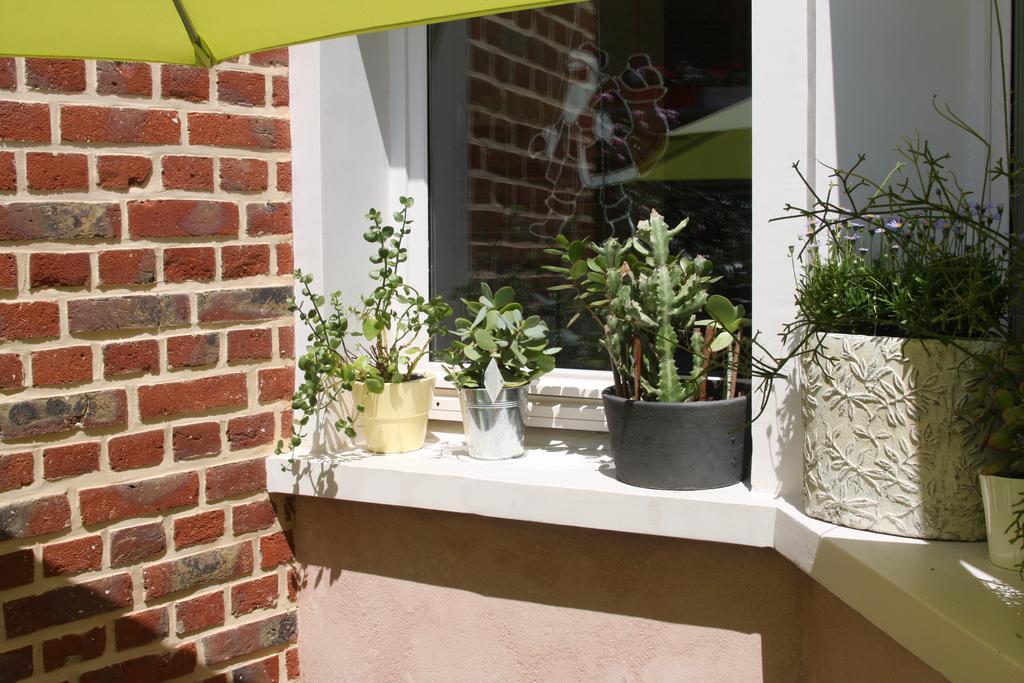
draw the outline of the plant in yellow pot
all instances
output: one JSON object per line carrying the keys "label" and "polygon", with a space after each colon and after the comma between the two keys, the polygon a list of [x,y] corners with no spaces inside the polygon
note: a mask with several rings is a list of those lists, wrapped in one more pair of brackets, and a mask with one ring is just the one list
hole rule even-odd
{"label": "plant in yellow pot", "polygon": [[307,351],[297,360],[303,378],[293,397],[295,433],[288,442],[278,442],[277,453],[296,449],[307,436],[312,436],[312,451],[332,449],[330,433],[354,439],[361,432],[368,450],[381,453],[395,453],[415,450],[423,446],[435,377],[418,369],[420,361],[427,355],[433,337],[447,333],[443,321],[453,312],[441,297],[427,299],[399,275],[399,266],[409,258],[405,240],[411,231],[408,209],[413,206],[412,198],[400,197],[401,209],[392,215],[395,225],[385,224],[383,214],[372,208],[366,217],[372,223],[362,237],[377,248],[369,258],[374,267],[368,275],[376,285],[371,293],[361,298],[358,306],[345,306],[338,291],[328,298],[311,290],[312,276],[296,270],[295,275],[301,286],[302,299],[293,301],[292,308],[309,331]]}

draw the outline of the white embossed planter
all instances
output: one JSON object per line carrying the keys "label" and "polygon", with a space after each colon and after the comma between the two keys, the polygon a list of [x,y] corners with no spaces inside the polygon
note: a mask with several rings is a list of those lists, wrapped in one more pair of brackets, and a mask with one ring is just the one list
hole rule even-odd
{"label": "white embossed planter", "polygon": [[[985,539],[985,523],[977,475],[983,460],[979,437],[957,414],[976,385],[969,353],[940,341],[823,333],[820,338],[823,358],[818,365],[808,356],[803,357],[804,486],[806,515],[848,527],[915,538],[972,541]],[[962,346],[976,352],[992,347],[988,342],[962,341]]]}

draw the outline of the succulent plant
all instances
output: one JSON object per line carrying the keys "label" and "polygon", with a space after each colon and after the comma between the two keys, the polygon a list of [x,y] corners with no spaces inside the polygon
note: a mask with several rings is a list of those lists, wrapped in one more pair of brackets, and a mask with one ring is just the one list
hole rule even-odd
{"label": "succulent plant", "polygon": [[555,356],[560,349],[548,347],[548,327],[539,316],[524,317],[523,308],[517,301],[514,290],[509,286],[502,287],[495,292],[485,283],[481,283],[481,295],[476,301],[461,299],[473,320],[462,318],[456,319],[454,332],[457,337],[441,355],[447,371],[446,378],[460,388],[483,388],[487,366],[494,361],[507,387],[523,386],[555,368]]}
{"label": "succulent plant", "polygon": [[[361,298],[359,306],[344,305],[340,291],[332,293],[329,298],[312,290],[313,276],[298,270],[293,274],[300,285],[301,297],[290,300],[290,310],[296,313],[308,332],[308,346],[297,362],[303,377],[293,396],[292,408],[296,411],[293,434],[288,442],[278,441],[276,452],[292,451],[301,444],[311,419],[321,424],[331,407],[339,404],[339,399],[359,382],[371,393],[382,393],[385,383],[409,381],[417,377],[417,365],[429,351],[432,338],[447,333],[444,321],[453,312],[441,297],[427,298],[405,282],[397,270],[409,255],[403,241],[411,231],[408,211],[413,205],[413,198],[399,197],[401,209],[393,213],[394,226],[385,224],[381,212],[371,208],[366,217],[372,223],[362,237],[379,248],[368,259],[376,266],[368,275],[377,285],[370,294]],[[364,408],[356,403],[350,411],[341,410],[333,426],[350,437],[355,436],[355,419]]]}
{"label": "succulent plant", "polygon": [[[600,244],[557,237],[555,246],[546,252],[559,258],[560,264],[545,267],[568,281],[551,289],[573,289],[582,310],[593,317],[605,332],[602,344],[609,356],[616,395],[663,402],[678,402],[709,399],[709,377],[719,371],[723,376],[717,393],[722,398],[735,395],[745,310],[719,295],[709,295],[708,288],[719,279],[712,274],[712,263],[703,257],[670,252],[671,239],[685,229],[687,220],[671,228],[655,210],[648,220],[639,222],[635,234],[623,243],[612,237]],[[691,369],[681,374],[677,363],[680,351],[690,355]]]}

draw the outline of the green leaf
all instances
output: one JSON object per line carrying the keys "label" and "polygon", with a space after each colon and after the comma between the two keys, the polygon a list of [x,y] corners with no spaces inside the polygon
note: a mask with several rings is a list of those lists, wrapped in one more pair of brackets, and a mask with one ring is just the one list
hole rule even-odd
{"label": "green leaf", "polygon": [[569,277],[576,279],[584,276],[588,271],[588,266],[586,261],[579,260],[574,262],[570,269]]}
{"label": "green leaf", "polygon": [[497,345],[491,334],[486,329],[477,329],[474,333],[474,338],[479,346],[486,351],[490,352],[497,349]]}
{"label": "green leaf", "polygon": [[720,352],[728,348],[733,343],[734,339],[730,333],[726,332],[721,332],[713,340],[710,347],[713,352]]}
{"label": "green leaf", "polygon": [[495,294],[493,298],[494,306],[499,309],[501,309],[510,304],[515,302],[515,292],[513,288],[509,286],[502,286]]}
{"label": "green leaf", "polygon": [[379,333],[376,319],[372,318],[365,318],[362,327],[364,337],[369,341],[375,340]]}

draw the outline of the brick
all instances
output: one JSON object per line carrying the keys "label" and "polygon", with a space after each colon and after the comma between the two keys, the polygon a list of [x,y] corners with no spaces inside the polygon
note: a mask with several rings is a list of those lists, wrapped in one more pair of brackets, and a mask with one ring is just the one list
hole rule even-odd
{"label": "brick", "polygon": [[300,666],[299,649],[297,648],[293,648],[286,651],[285,655],[287,676],[289,680],[295,680],[300,678],[301,674]]}
{"label": "brick", "polygon": [[98,183],[101,188],[111,190],[126,190],[133,187],[145,187],[152,173],[152,160],[147,157],[124,155],[106,155],[98,157],[97,164]]}
{"label": "brick", "polygon": [[2,253],[0,256],[0,292],[7,291],[16,291],[18,288],[18,271],[17,258],[14,253]]}
{"label": "brick", "polygon": [[139,388],[139,406],[141,418],[146,421],[222,409],[246,407],[247,403],[247,392],[245,376],[241,373],[237,373],[184,381],[145,386]]}
{"label": "brick", "polygon": [[7,590],[15,587],[32,583],[34,574],[35,560],[31,549],[21,549],[0,556],[0,590]]}
{"label": "brick", "polygon": [[198,474],[194,472],[185,472],[152,479],[83,490],[79,492],[80,508],[83,523],[87,525],[106,523],[128,518],[155,514],[162,511],[195,505],[198,500]]}
{"label": "brick", "polygon": [[263,537],[259,541],[261,560],[260,565],[262,570],[268,570],[289,562],[293,559],[293,555],[289,539],[284,532],[279,532]]}
{"label": "brick", "polygon": [[231,588],[231,596],[232,614],[237,617],[245,615],[261,609],[271,609],[277,606],[278,592],[278,576],[274,574],[262,578],[236,585]]}
{"label": "brick", "polygon": [[195,237],[237,236],[239,227],[239,214],[237,205],[230,202],[203,200],[184,200],[167,199],[131,201],[128,206],[129,232],[133,239]]}
{"label": "brick", "polygon": [[156,263],[155,252],[150,249],[124,249],[126,250],[104,251],[99,254],[99,276],[101,284],[107,286],[121,286],[151,284],[156,281]]}
{"label": "brick", "polygon": [[204,68],[165,64],[161,68],[161,97],[166,98],[179,99],[194,102],[204,102],[208,100],[210,95],[210,71]]}
{"label": "brick", "polygon": [[286,576],[286,580],[289,602],[293,603],[297,603],[297,595],[301,582],[298,571],[294,567],[289,569]]}
{"label": "brick", "polygon": [[182,677],[194,673],[197,663],[197,653],[195,643],[186,643],[168,652],[145,655],[82,674],[79,679],[79,683],[136,683],[143,681],[154,683]]}
{"label": "brick", "polygon": [[145,373],[159,374],[159,346],[156,340],[137,341],[108,344],[103,347],[104,367],[104,375],[107,379]]}
{"label": "brick", "polygon": [[30,152],[26,154],[26,176],[28,188],[33,191],[55,192],[66,191],[84,191],[89,189],[88,166],[88,158],[83,154],[59,154]]}
{"label": "brick", "polygon": [[102,566],[103,544],[101,536],[96,535],[65,542],[52,544],[44,546],[42,555],[43,575],[47,577],[79,574],[83,572],[99,570]]}
{"label": "brick", "polygon": [[0,140],[24,142],[51,142],[51,131],[49,109],[48,104],[7,101],[0,101]]}
{"label": "brick", "polygon": [[30,283],[33,288],[56,287],[75,287],[88,286],[91,278],[91,269],[89,255],[85,253],[33,253],[30,259]]}
{"label": "brick", "polygon": [[203,281],[213,280],[216,274],[215,249],[208,247],[187,247],[181,248],[165,249],[164,254],[164,279],[168,282]]}
{"label": "brick", "polygon": [[[233,418],[228,422],[227,435],[230,451],[239,450],[272,443],[274,432],[274,421],[273,414],[268,412],[254,415],[246,415],[241,417]],[[235,465],[228,465],[224,467],[232,467]]]}
{"label": "brick", "polygon": [[20,203],[0,204],[0,241],[19,241],[38,240],[57,241],[87,239],[115,239],[120,236],[121,214],[118,204],[62,202]]}
{"label": "brick", "polygon": [[247,233],[254,236],[292,234],[291,202],[278,202],[276,203],[250,204],[247,208]]}
{"label": "brick", "polygon": [[60,109],[61,133],[63,142],[78,142],[124,144],[177,144],[181,142],[181,124],[177,111],[148,108],[119,108],[95,106],[80,106],[62,105]]}
{"label": "brick", "polygon": [[231,546],[204,551],[158,564],[145,567],[143,573],[146,599],[150,600],[181,591],[228,582],[251,574],[253,566],[252,545],[248,542]]}
{"label": "brick", "polygon": [[0,340],[38,339],[60,336],[58,305],[54,302],[32,301],[8,304],[0,302]]}
{"label": "brick", "polygon": [[0,653],[0,672],[2,672],[4,681],[15,681],[30,678],[34,671],[32,652],[32,646],[29,645],[24,647]]}
{"label": "brick", "polygon": [[197,304],[200,323],[225,322],[239,322],[271,319],[290,315],[287,302],[292,295],[292,288],[288,286],[236,289],[202,292],[197,295]]}
{"label": "brick", "polygon": [[123,388],[60,396],[31,399],[0,405],[0,440],[10,440],[83,429],[87,430],[122,426],[127,423],[127,396]]}
{"label": "brick", "polygon": [[175,607],[176,613],[176,634],[180,636],[223,625],[225,620],[225,608],[224,595],[222,591],[218,591],[177,603]]}
{"label": "brick", "polygon": [[169,635],[169,618],[167,609],[163,607],[129,615],[116,619],[113,624],[116,649],[119,651],[136,647],[164,638]]}
{"label": "brick", "polygon": [[297,637],[297,621],[295,612],[289,612],[250,623],[227,631],[219,632],[203,638],[202,643],[208,664],[217,664],[262,650],[294,643]]}
{"label": "brick", "polygon": [[259,401],[262,403],[285,400],[291,401],[294,392],[295,378],[295,371],[293,367],[288,367],[266,369],[259,372],[258,380],[259,384]]}
{"label": "brick", "polygon": [[159,465],[163,461],[164,449],[164,434],[162,429],[112,438],[108,443],[108,456],[112,471],[123,471]]}
{"label": "brick", "polygon": [[84,92],[86,85],[85,62],[80,60],[68,59],[28,58],[25,61],[26,84],[30,89],[53,92]]}
{"label": "brick", "polygon": [[183,518],[179,518],[174,521],[174,529],[173,533],[175,548],[180,549],[202,544],[219,538],[223,535],[225,526],[225,514],[223,510],[217,509]]}
{"label": "brick", "polygon": [[180,326],[189,324],[190,311],[189,298],[184,294],[168,294],[166,295],[136,295],[75,300],[68,302],[68,316],[69,328],[72,333],[91,332],[110,330],[120,331]]}
{"label": "brick", "polygon": [[271,102],[273,107],[279,107],[288,106],[290,98],[288,76],[281,75],[272,77],[272,98]]}
{"label": "brick", "polygon": [[249,245],[251,244],[225,246],[222,250],[222,279],[235,279],[247,277],[252,277],[269,274],[270,254],[270,246],[265,244]]}
{"label": "brick", "polygon": [[97,75],[96,90],[98,94],[148,97],[152,95],[152,69],[149,64],[141,62],[98,61],[96,65]]}
{"label": "brick", "polygon": [[97,658],[103,655],[106,644],[106,629],[101,625],[83,633],[65,635],[60,637],[44,641],[42,645],[43,663],[44,670],[48,672],[61,668],[68,665]]}
{"label": "brick", "polygon": [[279,355],[283,358],[295,358],[294,326],[284,326],[279,328],[278,337],[279,335]]}
{"label": "brick", "polygon": [[289,243],[276,244],[277,272],[278,275],[291,275],[294,270],[294,264],[293,245]]}
{"label": "brick", "polygon": [[17,86],[17,72],[15,58],[6,57],[8,58],[0,58],[0,90],[14,90]]}
{"label": "brick", "polygon": [[68,623],[93,616],[129,607],[132,603],[132,579],[125,573],[75,585],[61,587],[41,594],[7,601],[3,607],[7,638],[19,637],[49,627]]}
{"label": "brick", "polygon": [[208,468],[206,474],[206,500],[210,503],[217,502],[229,498],[247,496],[266,491],[266,472],[263,458]]}
{"label": "brick", "polygon": [[19,389],[24,386],[24,374],[23,365],[19,355],[12,353],[0,354],[0,391],[7,391]]}
{"label": "brick", "polygon": [[276,655],[266,659],[231,670],[231,683],[278,683],[280,679],[280,670],[278,658]]}
{"label": "brick", "polygon": [[235,536],[266,529],[273,525],[276,520],[275,510],[269,500],[264,500],[241,505],[237,505],[232,508],[232,529]]}
{"label": "brick", "polygon": [[258,66],[287,66],[289,62],[288,48],[283,47],[257,52],[250,54],[250,64]]}
{"label": "brick", "polygon": [[220,71],[217,78],[218,102],[248,106],[263,106],[265,102],[265,79],[262,73],[238,71]]}
{"label": "brick", "polygon": [[90,381],[92,377],[92,352],[90,346],[75,346],[32,352],[31,357],[34,386],[55,386]]}
{"label": "brick", "polygon": [[[265,192],[268,188],[268,169],[267,162],[257,159],[221,158],[219,176],[221,189],[230,192]],[[0,188],[2,188],[2,181],[0,181]]]}
{"label": "brick", "polygon": [[17,176],[14,153],[12,152],[4,152],[0,151],[0,192],[14,192],[17,188]]}
{"label": "brick", "polygon": [[98,442],[83,442],[47,448],[43,452],[43,468],[44,478],[49,481],[53,481],[83,474],[99,471],[99,463],[100,447]]}
{"label": "brick", "polygon": [[293,412],[290,408],[281,412],[281,430],[282,438],[287,438],[293,435],[292,427],[293,425]]}
{"label": "brick", "polygon": [[228,361],[232,363],[249,361],[268,360],[272,358],[272,331],[268,329],[245,329],[229,331],[227,336],[228,342]]}
{"label": "brick", "polygon": [[0,455],[0,493],[14,490],[32,484],[34,480],[33,467],[33,457],[31,452],[21,452]]}
{"label": "brick", "polygon": [[215,333],[196,335],[186,335],[169,338],[167,342],[167,361],[168,367],[173,369],[210,366],[217,364],[219,357],[219,335]]}
{"label": "brick", "polygon": [[213,159],[209,157],[187,156],[169,156],[162,158],[162,184],[165,189],[177,189],[191,191],[212,192],[214,188],[213,173]]}
{"label": "brick", "polygon": [[287,119],[247,116],[208,112],[189,112],[188,117],[189,143],[195,145],[252,149],[288,150],[291,145],[289,123]]}
{"label": "brick", "polygon": [[186,460],[209,455],[219,454],[221,449],[220,428],[216,421],[198,424],[178,426],[173,427],[172,439],[174,460]]}
{"label": "brick", "polygon": [[277,190],[285,192],[292,192],[292,165],[290,161],[285,162],[279,162],[276,169],[277,175]]}
{"label": "brick", "polygon": [[166,538],[161,522],[154,523],[137,526],[112,532],[110,536],[110,557],[111,567],[115,568],[133,565],[164,553],[166,549]]}

